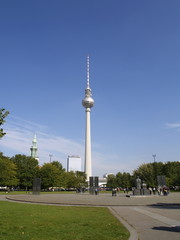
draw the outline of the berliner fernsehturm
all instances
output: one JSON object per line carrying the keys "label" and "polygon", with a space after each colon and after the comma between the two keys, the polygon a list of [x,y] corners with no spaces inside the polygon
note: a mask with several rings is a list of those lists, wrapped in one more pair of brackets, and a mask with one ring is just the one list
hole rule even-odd
{"label": "berliner fernsehturm", "polygon": [[85,160],[84,169],[86,176],[87,181],[89,181],[89,177],[92,176],[91,156],[91,135],[90,120],[90,116],[91,108],[93,107],[94,103],[94,101],[92,97],[89,80],[89,55],[87,58],[87,86],[85,90],[85,96],[83,100],[82,99],[82,104],[85,109],[86,113],[86,123],[85,140]]}

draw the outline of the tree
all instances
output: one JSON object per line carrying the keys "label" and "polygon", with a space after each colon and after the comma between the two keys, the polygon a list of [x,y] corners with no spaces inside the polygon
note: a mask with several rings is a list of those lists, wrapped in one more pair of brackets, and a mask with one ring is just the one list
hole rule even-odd
{"label": "tree", "polygon": [[71,171],[69,172],[65,172],[65,187],[69,189],[70,188],[80,188],[85,187],[87,186],[86,179],[86,175],[85,173],[80,171],[76,171],[76,172]]}
{"label": "tree", "polygon": [[122,178],[122,187],[124,188],[126,188],[129,187],[127,188],[131,187],[131,177],[130,173],[124,172],[123,171]]}
{"label": "tree", "polygon": [[18,154],[11,158],[11,160],[15,165],[16,163],[17,171],[17,176],[19,180],[20,185],[19,183],[20,188],[27,189],[32,187],[33,183],[33,179],[38,176],[39,169],[38,162],[37,160],[31,157],[24,155]]}
{"label": "tree", "polygon": [[118,188],[119,187],[123,187],[123,177],[121,172],[118,172],[116,175],[116,180]]}
{"label": "tree", "polygon": [[162,175],[166,176],[166,185],[169,186],[179,186],[180,184],[180,162],[176,161],[172,162],[165,162],[167,163],[157,162],[145,164],[140,165],[137,170],[134,171],[134,176],[132,177],[136,177],[138,176],[143,180],[144,180],[147,185],[150,186],[157,186],[157,176],[161,176]]}
{"label": "tree", "polygon": [[116,178],[117,177],[113,174],[109,174],[107,180],[107,187],[109,188],[113,188],[118,186]]}
{"label": "tree", "polygon": [[74,172],[72,171],[68,172],[66,172],[65,175],[65,187],[69,189],[70,188],[76,188],[77,186],[77,178]]}
{"label": "tree", "polygon": [[137,170],[134,171],[134,175],[135,175],[137,179],[137,176],[139,176],[141,180],[145,182],[147,185],[148,186],[156,186],[155,180],[155,176],[154,167],[152,163],[147,163],[149,164],[143,164],[139,166]]}
{"label": "tree", "polygon": [[167,183],[167,185],[172,186],[180,186],[180,162],[176,161],[174,162],[168,162],[164,164],[163,168],[164,172],[163,172],[166,177]]}
{"label": "tree", "polygon": [[7,157],[3,156],[2,152],[1,154],[0,152],[0,186],[17,186],[18,182],[17,174],[16,169],[17,171],[16,165]]}
{"label": "tree", "polygon": [[77,171],[76,170],[75,175],[77,179],[77,183],[76,187],[78,188],[82,187],[86,187],[87,185],[86,179],[86,175],[85,172]]}
{"label": "tree", "polygon": [[116,179],[117,185],[118,187],[127,188],[132,187],[132,175],[131,177],[130,173],[124,172],[123,173],[119,172],[116,174]]}
{"label": "tree", "polygon": [[[0,126],[4,124],[5,123],[5,119],[4,121],[5,117],[9,114],[9,111],[5,111],[4,107],[3,109],[2,107],[0,110]],[[7,133],[4,133],[2,127],[0,130],[0,138],[1,138]]]}
{"label": "tree", "polygon": [[63,187],[64,185],[64,171],[60,170],[58,167],[51,163],[46,163],[41,167],[40,172],[41,182],[42,188],[44,188],[46,189],[50,187]]}
{"label": "tree", "polygon": [[54,161],[50,163],[55,166],[60,170],[63,171],[65,171],[65,170],[62,165],[59,161]]}

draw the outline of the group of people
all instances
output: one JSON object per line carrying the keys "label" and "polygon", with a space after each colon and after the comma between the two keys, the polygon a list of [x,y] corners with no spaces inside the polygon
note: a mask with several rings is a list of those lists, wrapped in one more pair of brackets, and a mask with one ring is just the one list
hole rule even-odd
{"label": "group of people", "polygon": [[[112,188],[112,196],[116,196],[117,192],[120,191],[120,188]],[[124,193],[128,193],[127,194],[129,193],[129,188],[128,187],[123,189]]]}
{"label": "group of people", "polygon": [[149,189],[150,195],[154,194],[155,196],[156,192],[157,192],[159,196],[162,195],[167,196],[169,193],[169,189],[166,187],[159,187],[158,186],[157,191],[155,187],[151,188],[153,187],[149,187]]}
{"label": "group of people", "polygon": [[169,193],[169,189],[166,187],[159,187],[158,190],[158,195],[162,195],[167,196]]}
{"label": "group of people", "polygon": [[149,189],[150,195],[154,194],[155,196],[156,192],[156,188],[155,187],[151,188],[153,187],[149,187]]}
{"label": "group of people", "polygon": [[[150,187],[148,188],[150,195],[156,195],[157,192],[159,196],[162,195],[167,196],[169,193],[169,189],[166,187],[158,187],[157,189],[154,187]],[[112,188],[112,196],[116,196],[117,192],[121,190],[118,188]],[[127,194],[129,193],[129,189],[128,187],[123,189],[124,193],[128,193]]]}

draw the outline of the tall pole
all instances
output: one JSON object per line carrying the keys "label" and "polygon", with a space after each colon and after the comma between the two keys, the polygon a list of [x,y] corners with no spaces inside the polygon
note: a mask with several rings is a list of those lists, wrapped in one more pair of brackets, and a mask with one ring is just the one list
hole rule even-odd
{"label": "tall pole", "polygon": [[53,156],[52,154],[49,154],[50,160],[50,164],[51,162],[51,160]]}
{"label": "tall pole", "polygon": [[157,180],[156,177],[157,179],[157,174],[156,161],[156,154],[153,154],[152,156],[154,159],[154,177],[155,185],[157,185]]}
{"label": "tall pole", "polygon": [[92,172],[91,155],[91,133],[90,120],[90,116],[91,108],[92,108],[94,104],[94,100],[93,100],[90,87],[89,76],[89,55],[87,58],[87,85],[85,91],[85,96],[83,100],[82,99],[82,104],[85,109],[86,115],[86,122],[85,139],[85,156],[84,169],[86,176],[86,180],[88,181],[90,176],[92,176]]}

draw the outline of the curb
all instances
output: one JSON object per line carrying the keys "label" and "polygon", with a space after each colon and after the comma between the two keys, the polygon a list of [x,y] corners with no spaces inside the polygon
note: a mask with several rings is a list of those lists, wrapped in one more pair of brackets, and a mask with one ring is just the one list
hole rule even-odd
{"label": "curb", "polygon": [[122,218],[113,208],[114,207],[108,207],[108,208],[113,215],[126,227],[130,234],[130,236],[128,240],[138,240],[139,238],[137,231],[130,225],[129,224],[129,223]]}

